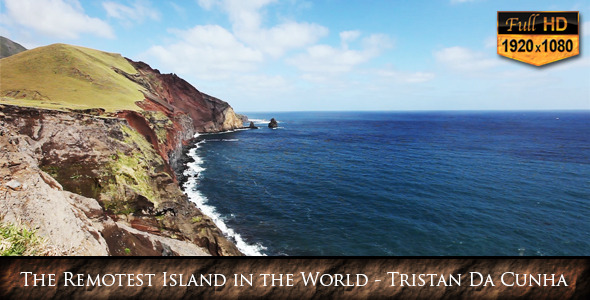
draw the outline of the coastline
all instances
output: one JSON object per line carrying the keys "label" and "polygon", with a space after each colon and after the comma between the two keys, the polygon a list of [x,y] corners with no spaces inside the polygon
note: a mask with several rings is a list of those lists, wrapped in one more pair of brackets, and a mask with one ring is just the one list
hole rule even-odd
{"label": "coastline", "polygon": [[[586,124],[588,113],[540,112],[446,113],[366,112],[308,114],[304,113],[272,113],[286,127],[282,132],[268,129],[208,136],[197,152],[204,161],[205,172],[199,188],[226,218],[226,222],[248,240],[265,245],[267,255],[438,255],[579,255],[586,244],[583,233],[572,226],[583,214],[587,193],[581,192],[589,159],[576,149],[588,146],[587,137],[579,134]],[[548,239],[533,233],[544,230],[556,243],[548,243]],[[519,212],[531,215],[527,220],[517,218]],[[527,237],[517,233],[505,234],[516,227]],[[251,114],[252,118],[267,116],[271,113]],[[557,185],[547,189],[547,182],[553,182]],[[554,229],[564,227],[559,236]],[[538,173],[534,180],[525,176]],[[466,220],[458,225],[453,220]],[[472,223],[470,228],[457,228]],[[559,196],[546,197],[551,192]],[[227,142],[230,138],[240,142]],[[481,238],[483,232],[489,239]]]}
{"label": "coastline", "polygon": [[249,244],[242,238],[240,234],[236,232],[224,222],[224,217],[218,213],[215,207],[208,202],[210,201],[199,189],[199,181],[202,177],[205,169],[202,165],[203,160],[198,153],[200,146],[207,142],[205,139],[198,139],[199,136],[211,134],[221,134],[234,132],[247,129],[238,129],[216,133],[209,133],[201,134],[197,133],[188,145],[183,148],[181,158],[182,164],[177,165],[177,167],[184,166],[183,169],[178,168],[174,170],[179,180],[179,185],[186,196],[187,194],[188,199],[197,206],[197,208],[210,218],[226,237],[244,254],[248,256],[265,256],[263,252],[267,248],[259,244]]}

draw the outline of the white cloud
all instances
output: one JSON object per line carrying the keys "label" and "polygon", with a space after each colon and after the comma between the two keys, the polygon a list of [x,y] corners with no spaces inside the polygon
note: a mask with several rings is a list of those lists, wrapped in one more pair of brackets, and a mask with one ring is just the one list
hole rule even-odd
{"label": "white cloud", "polygon": [[160,14],[156,9],[152,8],[149,2],[141,0],[136,0],[131,6],[127,6],[119,3],[109,1],[101,3],[103,7],[106,11],[108,16],[121,20],[125,24],[130,24],[132,21],[136,23],[143,23],[144,19],[160,20]]}
{"label": "white cloud", "polygon": [[[214,80],[225,79],[232,83],[232,91],[216,91],[218,95],[233,96],[240,94],[255,94],[272,90],[280,94],[294,89],[292,78],[303,78],[306,82],[302,82],[303,86],[309,85],[309,81],[338,84],[338,76],[347,72],[379,55],[393,44],[389,37],[381,34],[370,34],[362,35],[360,31],[354,30],[339,32],[341,45],[333,45],[316,44],[319,39],[328,34],[328,29],[318,24],[281,19],[276,23],[266,24],[268,17],[266,8],[278,1],[270,0],[239,1],[235,0],[198,0],[198,4],[205,10],[220,9],[227,14],[231,28],[227,29],[217,25],[200,25],[188,30],[171,29],[175,39],[167,44],[154,45],[139,57],[149,61],[168,72],[174,72],[192,79],[201,80],[200,86],[208,82],[210,90],[215,90]],[[272,75],[255,75],[271,57],[273,65],[287,63],[302,71],[299,77],[293,74],[284,73]],[[412,74],[405,77],[403,82],[422,82],[430,79],[428,74]],[[290,50],[300,50],[293,55],[281,60]]]}
{"label": "white cloud", "polygon": [[351,71],[352,67],[368,60],[371,55],[355,50],[347,50],[335,48],[328,45],[316,45],[308,48],[305,53],[288,60],[292,64],[301,70],[307,72],[336,73]]}
{"label": "white cloud", "polygon": [[434,73],[426,72],[416,72],[414,73],[409,73],[404,75],[403,77],[405,82],[410,83],[420,83],[429,81],[433,79],[434,79],[435,75]]}
{"label": "white cloud", "polygon": [[389,69],[385,69],[381,70],[378,70],[377,73],[380,76],[384,78],[393,78],[396,82],[409,83],[421,83],[429,81],[435,78],[435,74],[431,72],[407,72],[397,71]]}
{"label": "white cloud", "polygon": [[[309,73],[315,73],[335,74],[349,72],[356,66],[365,62],[377,56],[385,49],[391,47],[392,43],[387,36],[379,34],[374,34],[362,40],[363,49],[359,50],[352,50],[345,47],[337,48],[327,45],[316,45],[307,47],[306,52],[295,56],[287,60],[288,63],[293,65],[302,71]],[[313,77],[308,74],[306,78],[318,78],[317,74]],[[349,38],[346,34],[342,35],[344,39]]]}
{"label": "white cloud", "polygon": [[269,27],[263,27],[262,20],[265,13],[264,7],[277,0],[255,0],[251,1],[235,0],[198,0],[198,4],[203,8],[208,10],[219,8],[226,12],[232,26],[231,31],[217,25],[197,26],[188,30],[169,30],[177,36],[177,41],[169,45],[158,45],[152,47],[141,56],[154,58],[161,62],[162,66],[180,74],[193,75],[201,79],[224,78],[235,77],[240,73],[254,71],[268,57],[278,58],[282,56],[289,50],[301,48],[312,44],[329,32],[326,28],[316,24],[291,21],[284,21]]}
{"label": "white cloud", "polygon": [[457,46],[455,47],[445,48],[434,53],[434,56],[437,61],[445,65],[449,68],[453,70],[465,72],[475,72],[491,68],[497,66],[500,62],[496,59],[487,57],[484,53],[472,51],[472,50],[462,47]]}
{"label": "white cloud", "polygon": [[283,23],[268,29],[259,28],[248,30],[243,27],[233,28],[237,36],[246,43],[276,58],[282,56],[286,51],[303,47],[314,43],[321,37],[327,35],[328,31],[326,28],[315,24],[303,23],[290,22]]}
{"label": "white cloud", "polygon": [[236,37],[249,46],[260,50],[266,54],[276,58],[280,57],[287,51],[307,46],[312,44],[328,34],[328,29],[317,24],[291,21],[285,21],[269,28],[263,26],[262,21],[264,14],[264,7],[270,4],[277,2],[277,0],[253,0],[249,1],[239,0],[198,0],[200,6],[207,10],[212,9],[215,5],[221,7],[228,15],[232,26],[232,30]]}
{"label": "white cloud", "polygon": [[250,28],[258,28],[261,24],[262,14],[260,10],[265,6],[278,1],[276,0],[251,0],[247,1],[241,0],[222,0],[218,2],[228,14],[234,26],[236,25],[243,26]]}
{"label": "white cloud", "polygon": [[87,33],[102,37],[110,38],[114,38],[114,34],[112,29],[107,23],[100,19],[91,17],[85,14],[83,9],[77,0],[4,0],[6,10],[4,15],[2,15],[3,22],[11,23],[15,23],[24,27],[30,28],[44,34],[60,38],[75,39],[81,34]]}
{"label": "white cloud", "polygon": [[590,36],[590,21],[587,21],[582,23],[581,34],[583,36]]}
{"label": "white cloud", "polygon": [[198,4],[203,8],[207,10],[210,10],[213,6],[214,4],[218,4],[218,1],[214,0],[198,0]]}
{"label": "white cloud", "polygon": [[495,36],[489,36],[489,37],[485,39],[484,44],[485,47],[488,48],[496,48],[497,46],[497,37]]}
{"label": "white cloud", "polygon": [[353,30],[351,31],[346,31],[340,32],[341,46],[344,48],[348,48],[348,45],[349,43],[354,41],[360,37],[361,33],[361,32],[357,30]]}
{"label": "white cloud", "polygon": [[259,63],[263,61],[263,56],[261,52],[246,46],[237,40],[233,34],[218,25],[195,26],[187,31],[175,30],[170,31],[179,39],[175,43],[165,46],[154,46],[142,55],[158,60],[165,67],[176,73],[194,75],[201,79],[226,78],[235,72],[253,71]]}
{"label": "white cloud", "polygon": [[281,76],[277,75],[270,75],[249,74],[247,75],[239,76],[235,78],[236,87],[240,89],[240,91],[245,92],[256,94],[265,93],[269,93],[269,91],[285,91],[291,89],[290,83]]}
{"label": "white cloud", "polygon": [[361,34],[361,32],[357,30],[354,30],[350,31],[344,31],[339,34],[342,41],[346,43],[353,41],[359,38]]}

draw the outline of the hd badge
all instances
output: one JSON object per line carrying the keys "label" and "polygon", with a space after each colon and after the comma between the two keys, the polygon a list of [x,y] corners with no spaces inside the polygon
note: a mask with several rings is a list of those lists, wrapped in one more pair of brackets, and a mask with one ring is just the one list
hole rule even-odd
{"label": "hd badge", "polygon": [[579,53],[579,12],[572,12],[568,11],[560,12],[526,11],[511,12],[505,11],[499,11],[497,17],[497,48],[498,54],[513,59],[538,66],[540,66],[560,60],[578,55]]}

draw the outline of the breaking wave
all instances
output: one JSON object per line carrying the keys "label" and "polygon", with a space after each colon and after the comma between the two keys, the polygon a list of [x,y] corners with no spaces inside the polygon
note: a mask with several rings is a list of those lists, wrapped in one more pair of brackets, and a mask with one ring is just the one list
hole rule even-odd
{"label": "breaking wave", "polygon": [[263,124],[263,123],[267,124],[271,121],[270,120],[262,119],[248,119],[248,121],[251,121],[255,123],[256,124]]}
{"label": "breaking wave", "polygon": [[[185,194],[186,194],[191,202],[195,203],[200,210],[206,215],[210,217],[220,230],[229,238],[234,241],[239,250],[246,255],[251,256],[259,256],[266,255],[262,252],[267,249],[267,248],[259,244],[249,244],[237,233],[224,222],[224,218],[217,212],[215,207],[208,204],[208,199],[198,189],[199,181],[205,168],[202,166],[203,160],[198,156],[197,151],[200,145],[206,142],[203,140],[197,143],[194,148],[190,149],[188,155],[195,160],[187,164],[187,167],[183,174],[188,178],[183,186]],[[217,140],[220,141],[234,141],[232,140]],[[195,134],[195,138],[199,136],[199,134]]]}

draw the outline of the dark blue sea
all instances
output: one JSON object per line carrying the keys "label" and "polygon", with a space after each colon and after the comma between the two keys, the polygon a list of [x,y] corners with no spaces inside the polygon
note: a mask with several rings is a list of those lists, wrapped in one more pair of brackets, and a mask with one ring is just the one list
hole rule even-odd
{"label": "dark blue sea", "polygon": [[[590,111],[556,112],[331,112],[253,113],[248,115],[261,129],[199,136],[200,141],[189,153],[197,160],[186,167],[191,177],[185,186],[187,193],[245,253],[252,255],[384,255],[388,256],[491,255],[495,256],[590,255]],[[267,129],[268,119],[275,117],[279,122],[279,129]]]}

